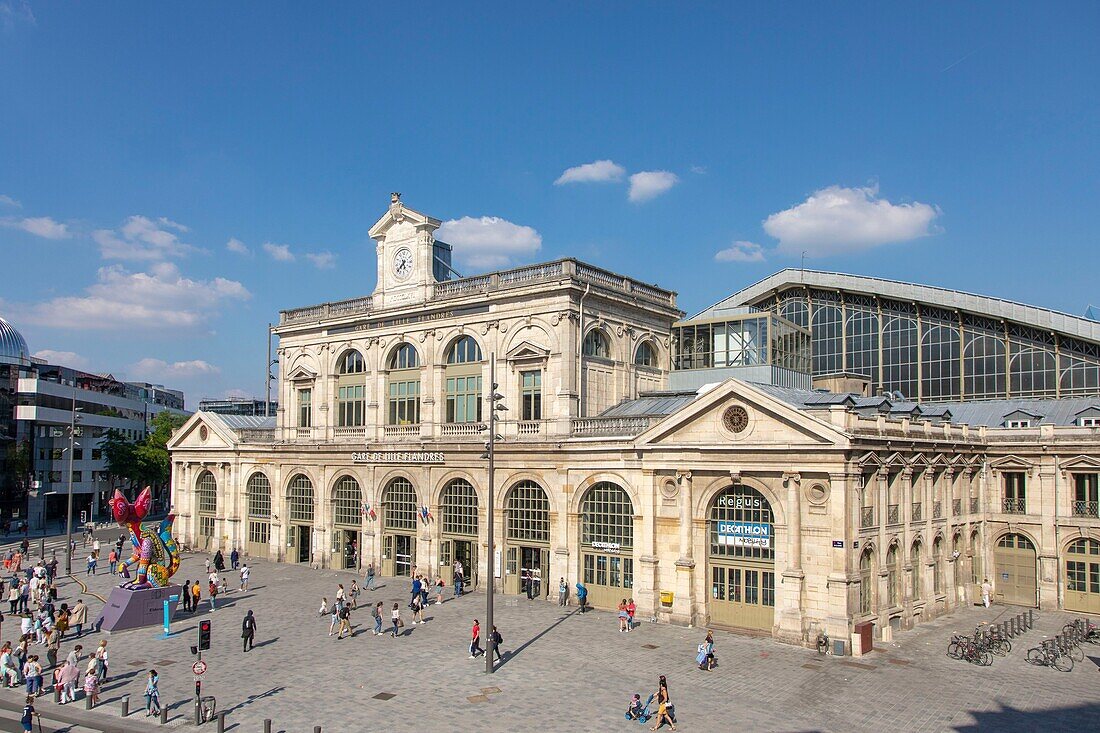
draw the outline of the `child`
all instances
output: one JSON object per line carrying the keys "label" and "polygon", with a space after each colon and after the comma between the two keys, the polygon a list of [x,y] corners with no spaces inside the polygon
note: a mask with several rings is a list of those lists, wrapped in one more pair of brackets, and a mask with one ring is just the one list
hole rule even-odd
{"label": "child", "polygon": [[100,684],[94,668],[88,668],[84,682],[84,689],[86,696],[90,699],[90,703],[93,708],[99,701]]}
{"label": "child", "polygon": [[642,716],[644,710],[639,693],[632,696],[626,712],[626,718],[629,720],[639,720]]}
{"label": "child", "polygon": [[318,610],[318,616],[325,616],[328,612],[328,604],[327,597],[322,597],[321,604]]}
{"label": "child", "polygon": [[33,719],[38,715],[35,710],[33,703],[35,698],[29,694],[26,698],[25,703],[21,719],[21,723],[23,731],[33,731]]}

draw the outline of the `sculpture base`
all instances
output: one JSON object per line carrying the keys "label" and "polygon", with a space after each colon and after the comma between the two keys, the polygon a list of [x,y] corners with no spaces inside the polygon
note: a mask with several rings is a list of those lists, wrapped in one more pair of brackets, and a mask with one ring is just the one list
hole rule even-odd
{"label": "sculpture base", "polygon": [[[162,588],[151,588],[132,590],[116,587],[112,590],[96,623],[98,629],[106,633],[111,633],[164,624],[163,603],[169,601],[169,618],[173,617],[183,586],[171,585]],[[177,600],[173,601],[169,600],[171,596],[176,596]]]}

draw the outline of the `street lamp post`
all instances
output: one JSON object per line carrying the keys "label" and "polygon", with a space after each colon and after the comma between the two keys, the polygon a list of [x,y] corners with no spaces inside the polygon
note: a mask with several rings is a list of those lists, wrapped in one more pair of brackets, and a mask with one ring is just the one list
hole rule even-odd
{"label": "street lamp post", "polygon": [[486,648],[486,673],[491,674],[495,671],[493,658],[495,646],[493,630],[494,624],[495,561],[494,530],[495,453],[495,445],[500,436],[497,435],[497,412],[507,410],[506,406],[502,404],[503,396],[497,392],[495,352],[490,357],[490,395],[486,400],[489,404],[489,433],[486,445],[486,453],[482,456],[488,459],[487,516],[487,530],[488,552],[487,563],[488,585],[486,596],[486,626],[488,637]]}
{"label": "street lamp post", "polygon": [[78,420],[78,409],[76,405],[76,388],[74,383],[72,394],[72,400],[71,419],[69,429],[70,444],[69,451],[68,482],[66,525],[66,575],[72,576],[72,539],[73,491],[73,468],[76,424]]}

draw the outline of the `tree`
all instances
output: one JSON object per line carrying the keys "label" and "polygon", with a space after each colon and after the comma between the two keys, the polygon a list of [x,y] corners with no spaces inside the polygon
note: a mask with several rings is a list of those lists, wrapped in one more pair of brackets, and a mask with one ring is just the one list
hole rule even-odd
{"label": "tree", "polygon": [[141,480],[141,475],[136,444],[128,439],[119,430],[109,429],[99,446],[102,451],[109,476],[109,484],[112,489],[132,488],[133,484]]}
{"label": "tree", "polygon": [[154,416],[151,422],[152,428],[143,443],[139,445],[136,452],[143,484],[154,487],[154,494],[160,498],[163,504],[167,504],[165,488],[170,484],[171,474],[171,465],[167,444],[174,432],[183,426],[187,417],[165,410]]}
{"label": "tree", "polygon": [[3,474],[0,478],[0,503],[6,516],[10,518],[13,514],[15,509],[19,509],[21,513],[25,512],[27,496],[32,469],[31,451],[27,440],[20,443],[11,443],[4,448],[4,459],[2,463]]}

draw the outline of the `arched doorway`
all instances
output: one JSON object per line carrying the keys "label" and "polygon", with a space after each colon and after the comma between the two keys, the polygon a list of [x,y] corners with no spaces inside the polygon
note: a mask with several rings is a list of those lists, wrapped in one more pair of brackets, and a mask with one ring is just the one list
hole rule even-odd
{"label": "arched doorway", "polygon": [[200,475],[197,485],[197,499],[198,531],[199,545],[206,549],[211,549],[216,534],[217,486],[215,476],[207,469]]}
{"label": "arched doorway", "polygon": [[1009,533],[1003,536],[998,540],[994,553],[996,577],[992,579],[996,598],[1000,602],[1032,607],[1036,606],[1037,596],[1037,570],[1035,546],[1025,535]]}
{"label": "arched doorway", "polygon": [[246,553],[252,557],[267,558],[269,554],[270,542],[271,494],[270,482],[266,475],[261,472],[256,472],[249,478],[246,486],[247,498],[247,536]]}
{"label": "arched doorway", "polygon": [[383,524],[382,549],[382,574],[388,576],[409,577],[416,562],[417,497],[412,483],[404,477],[398,477],[391,480],[384,490],[382,496]]}
{"label": "arched doorway", "polygon": [[310,563],[312,548],[312,536],[314,517],[314,491],[312,481],[303,474],[297,474],[289,482],[287,496],[289,521],[288,540],[288,560],[299,563]]}
{"label": "arched doorway", "polygon": [[504,592],[513,594],[524,592],[520,580],[522,576],[534,577],[535,581],[530,591],[532,596],[546,594],[549,583],[541,582],[549,570],[550,524],[550,504],[545,490],[534,481],[524,480],[513,486],[505,502],[506,540],[506,555],[504,585]]}
{"label": "arched doorway", "polygon": [[1064,606],[1065,610],[1093,614],[1100,614],[1100,541],[1087,538],[1080,538],[1070,543],[1065,552],[1065,595]]}
{"label": "arched doorway", "polygon": [[618,485],[608,482],[598,482],[588,489],[581,502],[580,541],[582,581],[587,588],[589,602],[596,607],[615,608],[622,599],[633,595],[633,505],[627,493]]}
{"label": "arched doorway", "polygon": [[357,570],[359,566],[361,541],[362,515],[362,497],[360,486],[353,476],[344,475],[336,482],[333,494],[333,538],[332,549],[335,566],[340,569]]}
{"label": "arched doorway", "polygon": [[734,485],[717,495],[710,504],[708,528],[708,570],[710,582],[709,615],[714,624],[732,627],[771,630],[774,619],[775,593],[773,516],[769,502],[756,490],[744,485]]}
{"label": "arched doorway", "polygon": [[477,578],[478,499],[474,487],[466,479],[456,478],[447,483],[440,497],[441,529],[440,556],[440,573],[449,585],[454,585],[454,563],[461,563],[464,579],[463,588],[476,587]]}

